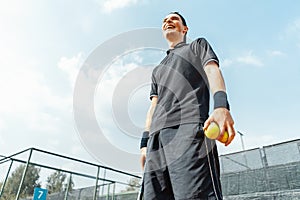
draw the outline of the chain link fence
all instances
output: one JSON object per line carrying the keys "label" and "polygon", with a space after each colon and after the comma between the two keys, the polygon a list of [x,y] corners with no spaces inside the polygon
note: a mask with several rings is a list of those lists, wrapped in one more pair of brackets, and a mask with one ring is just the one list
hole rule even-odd
{"label": "chain link fence", "polygon": [[220,156],[221,177],[223,192],[224,196],[229,196],[251,194],[262,195],[263,192],[266,197],[266,191],[269,196],[273,196],[274,198],[279,195],[288,194],[286,198],[279,198],[282,199],[300,199],[300,139],[291,141],[253,149],[235,153]]}
{"label": "chain link fence", "polygon": [[[234,153],[223,155],[220,156],[221,178],[224,199],[228,200],[255,199],[280,199],[287,200],[300,199],[300,139],[295,140]],[[9,188],[5,183],[12,173],[13,169],[22,164],[26,166],[34,165],[40,169],[41,178],[45,178],[46,175],[58,170],[66,174],[70,185],[72,179],[76,187],[70,189],[64,186],[65,190],[48,194],[47,200],[61,200],[65,199],[72,200],[85,200],[89,199],[108,200],[128,200],[135,199],[139,188],[139,184],[131,185],[127,181],[133,178],[139,181],[140,177],[135,175],[76,159],[36,149],[29,149],[12,156],[0,158],[1,180],[0,195],[0,199],[10,200],[11,199],[20,199],[27,200],[32,199],[32,195],[28,197],[18,196],[18,190],[10,197],[3,198]],[[29,175],[24,171],[28,168],[25,167],[22,175],[19,179],[18,186],[22,186],[25,177]],[[49,164],[45,164],[45,155],[49,155],[54,156]],[[30,156],[28,156],[28,151],[32,151]],[[41,156],[37,156],[36,153],[41,153]],[[131,190],[126,190],[126,188],[131,187]]]}

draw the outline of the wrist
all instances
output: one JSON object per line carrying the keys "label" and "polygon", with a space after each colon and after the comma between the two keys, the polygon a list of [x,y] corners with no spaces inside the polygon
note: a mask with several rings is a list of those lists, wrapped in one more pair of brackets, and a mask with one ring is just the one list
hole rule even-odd
{"label": "wrist", "polygon": [[147,145],[149,137],[149,131],[144,131],[142,134],[142,136],[140,144],[140,149],[144,148],[142,147],[147,147]]}
{"label": "wrist", "polygon": [[214,94],[213,99],[214,97],[214,109],[221,108],[225,108],[229,110],[230,110],[230,107],[227,99],[227,95],[226,92],[222,91],[218,91]]}

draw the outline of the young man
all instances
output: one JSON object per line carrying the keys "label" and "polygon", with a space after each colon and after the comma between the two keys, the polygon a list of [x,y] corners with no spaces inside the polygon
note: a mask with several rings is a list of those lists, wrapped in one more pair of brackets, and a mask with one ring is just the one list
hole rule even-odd
{"label": "young man", "polygon": [[[146,128],[141,141],[141,161],[144,172],[144,200],[163,200],[222,199],[220,180],[220,173],[218,155],[215,141],[205,138],[204,131],[213,120],[219,125],[222,137],[225,131],[230,135],[225,145],[229,145],[235,136],[234,124],[229,109],[224,81],[219,66],[218,58],[207,41],[202,37],[189,44],[184,43],[188,29],[184,18],[178,12],[172,12],[163,19],[162,32],[168,43],[169,49],[166,56],[157,67],[153,70],[151,90],[151,105],[146,117]],[[214,109],[209,117],[209,91],[213,94],[214,102]]]}

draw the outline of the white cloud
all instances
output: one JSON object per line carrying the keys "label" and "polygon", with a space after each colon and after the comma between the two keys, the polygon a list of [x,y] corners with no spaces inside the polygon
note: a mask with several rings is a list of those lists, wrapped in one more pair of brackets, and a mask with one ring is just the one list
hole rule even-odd
{"label": "white cloud", "polygon": [[105,0],[102,5],[103,11],[107,13],[111,13],[114,10],[119,9],[133,5],[137,3],[139,1],[137,0]]}
{"label": "white cloud", "polygon": [[[54,150],[65,151],[65,149],[59,149],[66,135],[72,136],[73,127],[67,123],[72,122],[71,118],[72,110],[72,96],[62,95],[53,90],[49,76],[44,72],[45,66],[44,60],[39,60],[39,55],[32,52],[32,47],[27,45],[26,28],[35,6],[31,0],[22,2],[15,0],[10,1],[0,1],[0,24],[1,28],[0,35],[0,89],[1,93],[0,116],[0,151],[4,154],[9,154],[18,150],[32,146],[36,147],[40,146],[48,149],[55,145]],[[46,69],[57,74],[58,69],[54,67]],[[34,40],[33,46],[37,45]],[[71,71],[70,67],[65,69]],[[75,145],[71,143],[69,146]],[[78,55],[75,58],[82,56]]]}
{"label": "white cloud", "polygon": [[300,47],[300,18],[296,19],[287,25],[287,26],[281,38],[282,39],[290,41],[294,44],[296,44],[299,49]]}
{"label": "white cloud", "polygon": [[58,68],[64,72],[68,74],[70,84],[72,87],[73,88],[81,65],[83,61],[83,53],[81,52],[77,54],[77,55],[70,58],[65,57],[61,57],[58,63]]}
{"label": "white cloud", "polygon": [[247,53],[247,55],[241,56],[236,59],[236,61],[242,64],[251,65],[261,67],[259,66],[263,66],[263,62],[257,57],[252,54],[252,52],[248,52],[250,53]]}
{"label": "white cloud", "polygon": [[[105,73],[101,81],[98,86],[96,96],[96,102],[96,109],[98,112],[96,113],[101,126],[104,128],[108,126],[115,126],[115,123],[112,117],[112,102],[114,93],[117,86],[122,77],[125,77],[127,73],[138,67],[136,64],[132,63],[125,65],[119,64],[121,63],[116,63],[116,64],[110,67]],[[124,97],[128,94],[118,94],[116,95]],[[123,104],[127,104],[126,100],[129,100],[127,99],[122,99],[124,100]],[[124,93],[126,92],[121,90],[120,92]]]}
{"label": "white cloud", "polygon": [[94,27],[95,25],[94,18],[88,15],[84,16],[83,16],[78,20],[79,26],[80,24],[81,30],[85,33],[89,33],[93,34]]}
{"label": "white cloud", "polygon": [[[0,118],[2,130],[0,135],[0,140],[6,139],[4,144],[0,142],[0,150],[4,153],[9,154],[18,150],[30,147],[40,147],[48,149],[56,145],[54,149],[62,152],[66,150],[58,148],[66,141],[61,139],[67,137],[71,137],[72,131],[69,130],[69,126],[72,106],[72,96],[62,96],[58,94],[44,81],[47,77],[39,69],[40,64],[34,61],[29,61],[29,59],[20,58],[16,59],[0,59],[0,89],[1,91]],[[61,144],[51,142],[58,139]],[[14,138],[18,138],[17,142]]]}
{"label": "white cloud", "polygon": [[45,75],[41,73],[36,69],[29,64],[26,64],[26,61],[20,61],[20,63],[15,66],[12,62],[11,65],[5,65],[5,67],[0,68],[0,90],[2,91],[2,95],[0,107],[0,112],[4,112],[10,114],[32,113],[38,111],[42,108],[48,107],[49,108],[63,110],[66,108],[66,105],[70,104],[70,100],[57,95],[44,83]]}
{"label": "white cloud", "polygon": [[2,119],[0,117],[0,132],[4,127],[4,123]]}
{"label": "white cloud", "polygon": [[[104,73],[98,83],[95,98],[95,113],[97,122],[103,134],[109,142],[105,145],[112,147],[115,147],[124,151],[132,153],[136,153],[136,141],[138,140],[132,137],[138,137],[144,126],[144,120],[148,108],[149,100],[148,98],[149,88],[146,89],[140,86],[145,82],[150,81],[152,67],[141,67],[138,63],[143,60],[138,56],[130,56],[130,58],[124,65],[124,59],[119,60],[111,65]],[[130,112],[133,108],[137,109],[134,112],[134,117],[131,119]],[[92,145],[89,141],[84,140],[85,144],[87,142],[90,149]],[[137,119],[143,119],[141,123]],[[129,62],[130,59],[133,62]]]}
{"label": "white cloud", "polygon": [[[228,58],[224,59],[221,63],[221,67],[233,67],[238,66],[243,67],[244,65],[248,65],[253,66],[260,67],[264,65],[260,58],[252,54],[251,50],[243,55],[238,56],[234,58]],[[277,54],[280,52],[272,52]]]}
{"label": "white cloud", "polygon": [[[46,86],[42,84],[36,72],[31,71],[27,71],[22,73],[7,73],[3,76],[7,75],[5,78],[1,77],[0,86],[0,90],[4,93],[0,106],[0,112],[5,116],[9,116],[8,120],[12,120],[16,123],[21,123],[23,127],[18,127],[25,130],[29,130],[32,132],[48,133],[52,134],[59,133],[59,129],[62,122],[63,115],[67,112],[71,113],[72,102],[70,98],[64,98],[56,95]],[[6,86],[2,83],[6,83]]]}
{"label": "white cloud", "polygon": [[0,4],[0,16],[7,15],[18,15],[23,14],[25,10],[29,8],[28,2],[15,0],[11,0],[9,1],[1,1]]}
{"label": "white cloud", "polygon": [[4,123],[2,119],[0,117],[0,145],[3,146],[4,146],[5,142],[3,136],[2,130],[4,129]]}
{"label": "white cloud", "polygon": [[221,63],[221,67],[227,67],[231,66],[234,62],[232,59],[226,59]]}
{"label": "white cloud", "polygon": [[[0,57],[0,88],[1,94],[0,114],[1,112],[0,120],[4,135],[2,137],[6,138],[8,143],[6,145],[10,147],[8,148],[4,146],[0,147],[7,150],[26,145],[34,146],[36,134],[42,134],[46,141],[51,141],[52,136],[66,131],[61,130],[66,126],[65,124],[69,121],[67,117],[72,114],[72,96],[61,95],[56,93],[47,82],[48,77],[41,70],[41,63],[35,59],[16,53],[11,50],[8,52],[3,51],[4,57]],[[25,133],[17,140],[23,141],[14,146],[10,145],[14,136],[20,133]],[[53,144],[47,143],[51,146]]]}
{"label": "white cloud", "polygon": [[277,50],[273,50],[271,51],[266,52],[268,53],[268,55],[276,57],[284,56],[286,54],[281,51]]}
{"label": "white cloud", "polygon": [[300,37],[299,35],[300,31],[300,18],[298,19],[297,19],[292,22],[287,26],[286,33],[289,35],[298,35],[299,39]]}
{"label": "white cloud", "polygon": [[32,2],[13,0],[11,1],[0,1],[0,25],[1,29],[0,34],[0,52],[2,59],[6,57],[7,54],[15,54],[19,52],[24,54],[25,52],[20,51],[20,47],[25,44],[24,37],[24,32],[26,25],[25,25],[28,14],[32,12],[33,5],[30,3]]}
{"label": "white cloud", "polygon": [[52,115],[48,113],[42,112],[38,113],[33,113],[30,118],[28,123],[28,127],[32,130],[35,130],[40,132],[43,133],[47,132],[53,134],[57,134],[60,132],[59,127],[59,125],[61,122],[62,121],[60,116],[58,115]]}
{"label": "white cloud", "polygon": [[34,110],[35,105],[35,97],[39,96],[37,92],[43,91],[41,87],[40,81],[43,79],[43,75],[35,71],[25,62],[18,63],[16,60],[11,60],[11,63],[7,62],[11,59],[7,59],[3,60],[0,60],[1,67],[0,70],[0,90],[2,91],[2,95],[0,107],[0,112],[13,113],[20,112],[24,112]]}

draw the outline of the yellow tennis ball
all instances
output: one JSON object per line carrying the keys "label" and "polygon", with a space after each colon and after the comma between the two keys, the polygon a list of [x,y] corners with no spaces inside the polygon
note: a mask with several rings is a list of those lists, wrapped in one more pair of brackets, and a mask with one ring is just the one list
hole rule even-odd
{"label": "yellow tennis ball", "polygon": [[229,137],[229,135],[227,131],[225,131],[222,137],[219,139],[217,140],[220,141],[222,143],[226,143]]}
{"label": "yellow tennis ball", "polygon": [[207,138],[208,137],[210,139],[217,139],[219,136],[220,130],[218,124],[214,122],[211,122],[207,129],[204,132]]}

